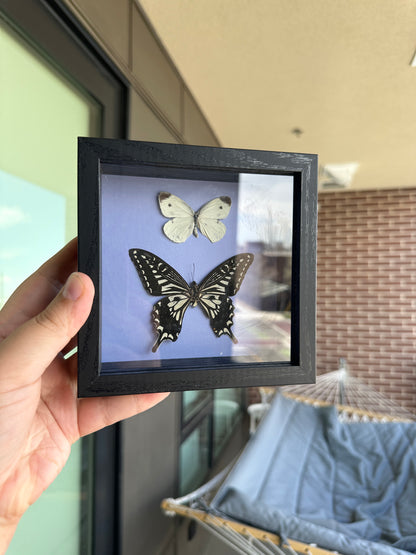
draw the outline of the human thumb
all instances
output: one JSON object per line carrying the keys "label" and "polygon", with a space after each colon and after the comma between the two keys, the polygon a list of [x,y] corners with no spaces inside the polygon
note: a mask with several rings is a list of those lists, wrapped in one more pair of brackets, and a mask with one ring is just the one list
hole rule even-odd
{"label": "human thumb", "polygon": [[75,271],[70,275],[61,291],[42,312],[19,327],[0,344],[0,390],[5,391],[32,383],[39,378],[57,355],[74,336],[85,322],[90,312],[94,293],[94,287],[90,278],[86,275]]}

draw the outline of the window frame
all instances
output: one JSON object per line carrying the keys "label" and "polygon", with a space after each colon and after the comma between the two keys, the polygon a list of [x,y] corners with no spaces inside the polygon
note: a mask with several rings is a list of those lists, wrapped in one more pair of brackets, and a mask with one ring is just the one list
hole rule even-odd
{"label": "window frame", "polygon": [[60,73],[64,72],[69,79],[82,86],[105,107],[106,115],[102,122],[102,138],[127,138],[127,118],[128,82],[100,46],[96,43],[66,6],[59,0],[4,0],[0,0],[0,16],[19,33],[50,63],[57,68]]}
{"label": "window frame", "polygon": [[[230,448],[232,441],[232,437],[240,427],[245,425],[243,417],[247,406],[246,391],[244,388],[230,388],[229,390],[236,391],[239,398],[239,417],[235,422],[225,442],[216,449],[215,438],[215,417],[217,406],[215,396],[215,390],[198,390],[198,393],[202,391],[206,394],[197,411],[194,411],[188,418],[184,418],[185,407],[184,398],[184,393],[180,392],[180,424],[178,466],[178,495],[183,495],[190,492],[184,492],[181,480],[181,467],[182,461],[180,453],[182,446],[188,437],[199,428],[203,426],[206,418],[209,418],[209,434],[207,444],[207,458],[208,468],[207,473],[201,481],[196,487],[198,487],[204,483],[218,463],[222,460],[224,453]],[[231,449],[231,456],[235,455],[234,449]],[[236,449],[240,449],[240,443]],[[221,391],[228,391],[227,388]]]}

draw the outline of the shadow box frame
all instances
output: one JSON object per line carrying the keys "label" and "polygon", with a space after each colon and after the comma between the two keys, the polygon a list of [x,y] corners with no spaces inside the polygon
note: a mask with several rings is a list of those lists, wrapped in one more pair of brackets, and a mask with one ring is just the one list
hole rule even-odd
{"label": "shadow box frame", "polygon": [[[78,269],[92,277],[95,288],[95,295],[90,316],[78,334],[78,397],[87,397],[171,391],[313,383],[315,379],[317,195],[317,155],[197,146],[110,139],[78,138]],[[129,286],[147,297],[152,305],[163,295],[150,296],[144,289],[144,281],[130,259],[126,271],[118,269],[112,246],[113,236],[125,224],[124,212],[118,214],[114,205],[122,194],[127,195],[127,206],[131,207],[130,194],[140,195],[145,189],[135,190],[135,179],[168,183],[194,179],[199,186],[188,190],[208,191],[208,198],[225,199],[211,184],[219,183],[233,192],[241,175],[252,177],[289,176],[293,185],[291,224],[290,355],[287,360],[269,360],[257,361],[258,357],[226,355],[192,356],[192,339],[187,344],[190,355],[163,358],[167,345],[181,344],[181,334],[175,341],[163,341],[163,349],[158,346],[157,359],[123,359],[124,351],[119,359],[107,360],[106,347],[114,343],[115,354],[123,341],[108,335],[105,322],[120,318],[120,328],[128,321],[124,297],[107,311],[107,300],[126,288],[124,295],[130,294]],[[186,252],[186,243],[204,253],[214,249],[221,241],[213,243],[195,226],[195,232],[179,246],[163,234],[163,225],[172,218],[162,214],[157,202],[157,194],[153,194],[157,224],[159,249],[173,249],[169,257],[159,255],[161,259],[177,268],[177,252]],[[129,228],[137,227],[137,237],[150,238],[155,216],[140,228],[148,214],[145,197],[137,206],[138,214]],[[214,337],[203,309],[199,311],[205,321],[207,342],[212,337],[221,343],[232,345],[231,337]],[[155,249],[137,242],[123,245],[123,262],[129,249],[143,249],[151,254]],[[133,314],[141,316],[148,329],[152,329],[151,314],[139,308]],[[112,283],[107,286],[104,277],[105,267],[115,269]],[[232,221],[225,218],[223,222],[231,238]],[[182,273],[184,280],[190,284],[192,275]],[[240,209],[231,205],[230,214]],[[195,210],[203,205],[202,199],[200,205],[191,207]],[[143,337],[138,327],[137,338]],[[157,331],[153,320],[153,334]],[[188,308],[187,313],[198,313]]]}

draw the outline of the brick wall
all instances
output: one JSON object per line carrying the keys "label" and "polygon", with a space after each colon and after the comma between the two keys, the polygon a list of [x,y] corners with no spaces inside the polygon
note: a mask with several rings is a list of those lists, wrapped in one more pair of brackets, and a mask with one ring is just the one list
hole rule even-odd
{"label": "brick wall", "polygon": [[317,374],[337,369],[339,358],[344,357],[347,361],[352,375],[359,377],[385,395],[409,409],[416,411],[416,188],[359,192],[322,193],[319,198],[318,228],[317,319]]}

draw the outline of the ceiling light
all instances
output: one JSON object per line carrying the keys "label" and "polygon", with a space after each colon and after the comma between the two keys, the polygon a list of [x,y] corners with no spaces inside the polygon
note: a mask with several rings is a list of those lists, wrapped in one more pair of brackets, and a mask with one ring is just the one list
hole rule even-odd
{"label": "ceiling light", "polygon": [[327,164],[320,167],[319,184],[322,189],[341,188],[345,188],[350,186],[354,176],[359,166],[359,164],[355,162],[350,163],[334,164]]}
{"label": "ceiling light", "polygon": [[415,52],[412,59],[410,64],[412,67],[416,67],[416,52]]}

